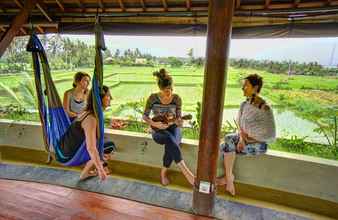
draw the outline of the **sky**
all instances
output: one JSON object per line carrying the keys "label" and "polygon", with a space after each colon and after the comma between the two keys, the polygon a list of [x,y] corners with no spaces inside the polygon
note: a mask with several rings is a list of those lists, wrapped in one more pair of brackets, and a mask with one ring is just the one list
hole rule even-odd
{"label": "sky", "polygon": [[[311,62],[315,61],[325,66],[338,66],[338,37],[336,38],[294,38],[272,39],[237,39],[231,40],[230,55],[231,58],[245,58],[261,60],[267,59],[280,61],[285,60],[289,60],[301,62]],[[172,56],[183,57],[187,57],[188,48],[194,48],[194,57],[204,57],[206,48],[206,37],[194,37],[150,36],[116,36],[106,35],[105,37],[106,45],[112,52],[118,49],[122,50],[138,48],[141,52],[163,57]],[[74,40],[78,39],[89,44],[94,44],[94,36],[90,35],[65,35]]]}

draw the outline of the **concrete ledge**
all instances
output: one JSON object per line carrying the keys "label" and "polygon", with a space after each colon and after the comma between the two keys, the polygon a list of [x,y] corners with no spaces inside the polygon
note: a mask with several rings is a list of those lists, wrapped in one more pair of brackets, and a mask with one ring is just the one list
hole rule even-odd
{"label": "concrete ledge", "polygon": [[[235,168],[237,189],[238,194],[247,197],[268,201],[323,214],[333,217],[338,218],[338,162],[336,161],[289,153],[276,151],[269,151],[266,155],[255,157],[238,157]],[[149,134],[145,134],[107,129],[106,134],[107,139],[114,141],[118,148],[116,155],[116,159],[110,164],[113,171],[123,175],[129,175],[134,177],[158,181],[158,175],[162,162],[163,147],[154,143]],[[34,152],[34,159],[40,158],[38,162],[44,161],[45,159],[41,128],[38,123],[18,122],[7,120],[0,120],[0,151],[4,159],[14,160],[16,157],[20,160],[31,161],[33,158],[21,158],[29,152]],[[183,157],[190,168],[194,171],[196,170],[196,161],[198,150],[197,146],[198,142],[191,140],[184,140],[182,147]],[[176,166],[173,166],[171,178],[174,184],[183,185],[187,186],[186,182],[177,170]],[[220,159],[218,172],[222,175],[221,159]],[[11,146],[15,148],[3,147],[1,146]]]}

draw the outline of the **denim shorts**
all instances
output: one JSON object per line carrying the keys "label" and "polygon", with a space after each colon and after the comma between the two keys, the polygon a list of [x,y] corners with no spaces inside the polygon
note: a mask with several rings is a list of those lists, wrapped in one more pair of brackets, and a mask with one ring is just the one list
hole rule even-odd
{"label": "denim shorts", "polygon": [[236,147],[239,141],[239,134],[228,134],[230,135],[226,135],[224,139],[224,143],[220,145],[221,150],[225,153],[231,152],[235,152],[238,154],[242,155],[246,155],[251,156],[258,155],[266,153],[267,149],[267,144],[265,143],[254,143],[245,145],[243,150],[241,152],[237,152],[236,149]]}

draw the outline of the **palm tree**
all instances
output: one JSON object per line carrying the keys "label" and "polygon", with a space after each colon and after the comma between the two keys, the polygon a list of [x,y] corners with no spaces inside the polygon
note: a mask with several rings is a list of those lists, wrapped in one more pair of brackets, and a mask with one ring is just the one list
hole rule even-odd
{"label": "palm tree", "polygon": [[33,109],[37,109],[37,99],[35,93],[35,89],[34,82],[32,78],[29,74],[25,73],[27,74],[23,74],[23,80],[22,80],[17,88],[12,88],[0,82],[0,89],[7,93],[8,97],[9,97],[16,103],[14,104],[20,107],[32,110]]}

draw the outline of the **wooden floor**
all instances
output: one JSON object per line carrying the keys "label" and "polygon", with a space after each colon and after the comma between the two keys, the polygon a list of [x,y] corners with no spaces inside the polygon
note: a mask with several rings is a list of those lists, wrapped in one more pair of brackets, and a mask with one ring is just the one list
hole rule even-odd
{"label": "wooden floor", "polygon": [[135,219],[168,220],[172,219],[183,220],[193,220],[211,219],[169,209],[162,208],[132,201],[103,195],[95,193],[81,191],[52,185],[18,181],[6,180],[0,179],[0,220],[5,219],[31,219],[42,220],[46,219],[65,220],[74,220],[83,219],[87,220],[98,219],[102,220],[109,219],[124,220]]}

